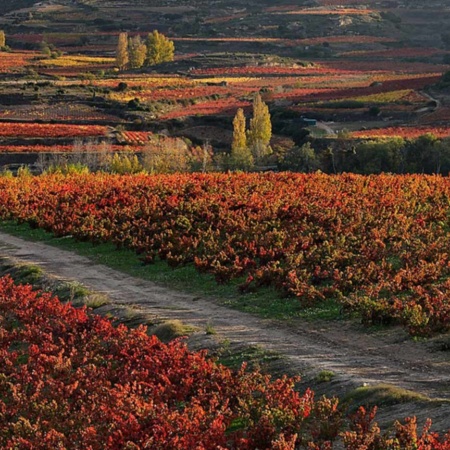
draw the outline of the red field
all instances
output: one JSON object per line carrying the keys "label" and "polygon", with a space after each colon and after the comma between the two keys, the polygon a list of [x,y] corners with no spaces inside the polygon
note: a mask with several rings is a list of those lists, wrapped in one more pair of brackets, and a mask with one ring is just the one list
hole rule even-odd
{"label": "red field", "polygon": [[190,353],[179,339],[167,345],[146,334],[145,326],[132,331],[123,326],[114,328],[108,320],[62,303],[50,294],[32,290],[32,286],[17,286],[8,278],[0,278],[0,444],[1,448],[42,449],[70,448],[86,450],[156,448],[163,450],[210,449],[251,450],[261,449],[290,450],[303,443],[310,449],[331,449],[335,440],[341,441],[341,448],[348,450],[361,449],[360,443],[376,439],[385,449],[396,443],[412,449],[407,443],[414,442],[419,449],[450,450],[450,436],[440,438],[438,434],[430,432],[431,423],[427,422],[421,434],[414,418],[395,424],[396,439],[383,434],[374,422],[376,409],[368,411],[361,407],[347,425],[337,399],[315,399],[312,390],[299,395],[294,389],[295,379],[284,378],[273,381],[257,372],[239,371],[235,373],[205,357],[205,353]]}
{"label": "red field", "polygon": [[[77,151],[77,147],[74,145],[33,145],[0,145],[0,153],[65,153]],[[102,151],[106,150],[110,152],[120,152],[130,150],[139,150],[135,147],[126,147],[119,145],[88,144],[89,151]],[[86,144],[83,149],[86,151]]]}
{"label": "red field", "polygon": [[[15,286],[10,278],[1,278],[0,283],[0,436],[1,448],[73,448],[90,450],[135,448],[185,449],[192,448],[224,448],[244,449],[267,448],[285,440],[294,442],[299,433],[306,434],[308,430],[302,424],[324,401],[314,402],[312,391],[301,395],[293,391],[293,380],[286,379],[270,382],[268,377],[243,371],[235,373],[206,359],[204,353],[191,354],[180,340],[165,345],[145,333],[145,328],[130,330],[123,326],[114,328],[109,321],[63,304],[48,294],[32,291],[31,286]],[[245,437],[238,427],[231,431],[233,423],[239,419],[247,422],[246,416],[253,424],[246,429]],[[255,392],[261,393],[258,401],[252,396]],[[317,427],[328,413],[317,419]],[[271,411],[278,417],[275,421]]]}
{"label": "red field", "polygon": [[8,53],[0,52],[0,73],[12,73],[16,72],[21,71],[25,65],[30,64],[31,60],[36,56],[36,52],[20,52]]}
{"label": "red field", "polygon": [[0,210],[2,218],[28,222],[53,232],[58,236],[69,235],[94,242],[107,241],[134,249],[148,263],[159,257],[174,266],[193,263],[199,271],[212,273],[220,284],[235,278],[241,279],[241,290],[246,291],[272,285],[286,295],[296,296],[303,305],[312,305],[329,298],[339,301],[346,308],[358,311],[367,323],[397,322],[404,324],[412,334],[423,335],[450,329],[450,282],[449,237],[446,229],[449,211],[447,199],[450,195],[450,184],[447,178],[424,176],[339,176],[283,174],[273,175],[196,175],[119,177],[99,174],[77,178],[45,177],[0,180]]}
{"label": "red field", "polygon": [[17,123],[0,123],[0,137],[39,137],[43,138],[47,137],[51,138],[58,137],[88,137],[105,136],[108,130],[105,126],[87,125],[55,124]]}

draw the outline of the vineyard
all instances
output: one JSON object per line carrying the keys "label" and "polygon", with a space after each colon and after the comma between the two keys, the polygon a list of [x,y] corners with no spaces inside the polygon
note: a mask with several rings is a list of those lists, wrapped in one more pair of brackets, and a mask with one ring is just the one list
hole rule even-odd
{"label": "vineyard", "polygon": [[238,279],[242,293],[271,285],[284,295],[295,296],[302,305],[309,306],[331,299],[339,302],[344,310],[357,311],[366,324],[401,323],[414,335],[424,336],[448,330],[450,326],[448,232],[450,185],[447,178],[428,176],[339,176],[282,174],[274,175],[193,175],[120,177],[101,174],[72,178],[49,176],[0,180],[0,210],[2,219],[25,222],[52,232],[57,236],[70,235],[80,240],[108,242],[135,250],[146,264],[162,258],[171,266],[194,264],[198,271],[213,274],[218,284]]}
{"label": "vineyard", "polygon": [[[104,124],[117,129],[118,134],[155,132],[165,128],[182,136],[184,130],[210,122],[217,122],[222,133],[216,133],[215,145],[222,149],[230,145],[227,138],[232,118],[240,107],[249,116],[254,95],[259,91],[274,113],[275,140],[292,132],[292,127],[279,117],[288,117],[298,121],[303,115],[310,115],[326,123],[329,131],[323,136],[331,147],[340,147],[334,139],[339,130],[350,130],[349,137],[368,139],[379,137],[403,137],[412,139],[431,131],[441,138],[447,138],[446,105],[431,100],[424,92],[431,86],[439,84],[443,74],[450,67],[445,63],[446,51],[433,47],[399,47],[394,39],[385,36],[351,35],[334,35],[303,39],[227,37],[220,38],[190,37],[175,37],[174,42],[186,48],[177,57],[173,68],[163,73],[121,73],[114,66],[114,58],[105,56],[116,48],[108,44],[104,49],[73,46],[77,39],[87,39],[81,34],[48,33],[45,37],[51,45],[67,45],[67,53],[57,57],[45,57],[37,51],[4,53],[0,59],[7,80],[0,83],[0,94],[6,102],[0,108],[0,137],[20,141],[3,143],[14,148],[27,147],[38,154],[46,143],[35,140],[47,137],[66,140],[54,144],[67,146],[79,137],[97,138],[107,134]],[[222,46],[250,45],[251,43],[294,51],[298,48],[312,48],[321,54],[326,48],[329,55],[304,59],[280,57],[276,55],[226,56],[216,51]],[[22,40],[29,45],[37,45],[43,34],[12,35],[13,41]],[[347,15],[346,10],[302,9],[301,13]],[[212,45],[216,52],[208,56],[190,50]],[[110,43],[117,39],[116,33],[101,33],[98,38]],[[19,75],[28,79],[30,75],[38,79],[25,82],[12,79]],[[285,15],[282,11],[269,11],[270,15]],[[204,139],[200,135],[188,136],[196,141]],[[286,16],[298,14],[289,10]],[[444,61],[431,61],[430,58],[439,58]],[[110,144],[124,144],[113,140]],[[281,146],[281,153],[288,149]]]}
{"label": "vineyard", "polygon": [[53,124],[35,124],[13,123],[0,123],[0,137],[44,137],[48,138],[57,137],[87,137],[104,136],[107,132],[107,128],[102,126],[98,126],[62,124],[55,125]]}
{"label": "vineyard", "polygon": [[2,370],[0,381],[0,445],[4,448],[41,448],[104,449],[143,448],[178,449],[276,449],[285,450],[297,448],[332,449],[334,441],[342,441],[346,450],[358,449],[365,442],[374,441],[385,449],[396,448],[445,450],[449,448],[450,437],[442,437],[430,431],[431,422],[419,433],[415,418],[396,424],[394,437],[383,436],[374,421],[376,409],[367,412],[362,406],[349,421],[349,429],[337,399],[314,399],[314,393],[308,390],[301,395],[293,389],[296,379],[283,378],[274,381],[260,373],[241,370],[233,372],[207,358],[205,352],[191,353],[179,339],[167,345],[146,334],[143,327],[131,331],[124,326],[114,328],[108,320],[62,303],[50,294],[32,290],[31,286],[16,285],[7,277],[0,280],[0,359]]}
{"label": "vineyard", "polygon": [[[29,286],[0,270],[0,448],[10,449],[323,450],[450,450],[448,370],[450,339],[450,9],[444,0],[413,1],[321,0],[282,3],[265,0],[199,2],[163,0],[1,0],[0,13],[0,256],[26,261],[45,253],[35,266],[49,268],[49,277],[66,277],[99,295],[108,292],[107,307],[96,312],[61,302],[46,284]],[[159,341],[152,329],[173,320],[181,328],[171,338],[193,333],[187,338]],[[87,262],[70,262],[77,252],[88,256]],[[256,352],[256,370],[247,352]],[[156,320],[135,319],[140,314]]]}

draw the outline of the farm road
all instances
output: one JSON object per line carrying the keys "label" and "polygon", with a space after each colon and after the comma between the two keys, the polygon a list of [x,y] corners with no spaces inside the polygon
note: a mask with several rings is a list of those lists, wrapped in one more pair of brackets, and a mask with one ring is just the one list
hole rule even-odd
{"label": "farm road", "polygon": [[[148,281],[141,280],[95,263],[84,257],[45,244],[26,241],[0,232],[0,255],[11,257],[19,261],[39,265],[48,273],[63,279],[78,281],[94,291],[107,294],[113,304],[129,306],[163,319],[178,319],[202,330],[198,335],[206,335],[205,328],[211,325],[218,334],[214,337],[245,345],[256,345],[281,354],[289,370],[303,375],[310,381],[322,370],[332,370],[336,375],[326,388],[338,395],[363,385],[391,384],[448,401],[434,403],[429,407],[421,407],[419,416],[431,416],[438,427],[445,430],[450,429],[450,360],[448,352],[431,351],[428,344],[413,341],[398,330],[385,330],[364,334],[356,326],[344,321],[314,323],[296,322],[289,325],[262,319],[220,306],[212,299],[200,298],[158,286]],[[400,409],[393,413],[409,415],[410,411]]]}

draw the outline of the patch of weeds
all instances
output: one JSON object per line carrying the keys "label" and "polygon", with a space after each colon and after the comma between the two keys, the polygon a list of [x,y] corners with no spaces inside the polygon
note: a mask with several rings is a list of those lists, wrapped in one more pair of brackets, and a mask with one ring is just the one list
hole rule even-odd
{"label": "patch of weeds", "polygon": [[27,354],[22,354],[17,357],[16,362],[19,365],[25,365],[27,364],[29,359],[29,355]]}
{"label": "patch of weeds", "polygon": [[239,294],[235,291],[240,280],[236,280],[233,295],[226,299],[219,295],[222,305],[231,308],[266,318],[270,318],[282,320],[286,320],[295,317],[299,317],[302,313],[303,308],[300,302],[296,298],[290,297],[281,298],[280,293],[271,287],[259,288],[254,292],[250,292],[243,294]]}
{"label": "patch of weeds", "polygon": [[111,303],[110,299],[106,296],[102,294],[94,293],[95,294],[90,294],[85,297],[83,301],[83,302],[88,308],[95,309],[99,308],[105,305],[107,305]]}
{"label": "patch of weeds", "polygon": [[114,308],[115,315],[114,318],[114,325],[123,324],[130,328],[136,328],[142,325],[148,326],[155,325],[151,318],[149,314],[144,313],[140,310],[135,309],[132,307],[117,306],[117,304]]}
{"label": "patch of weeds", "polygon": [[[78,302],[83,299],[89,296],[92,293],[85,286],[78,282],[74,281],[58,283],[54,286],[53,291],[58,298],[63,301]],[[84,300],[80,302],[84,304]]]}
{"label": "patch of weeds", "polygon": [[450,352],[450,334],[446,334],[444,335],[440,335],[428,340],[428,345],[432,352],[433,351]]}
{"label": "patch of weeds", "polygon": [[15,265],[6,260],[1,259],[0,262],[0,272],[1,276],[6,276],[4,275],[10,274],[11,270],[13,270],[17,267]]}
{"label": "patch of weeds", "polygon": [[422,394],[395,386],[387,384],[375,384],[377,385],[362,386],[352,391],[344,397],[343,401],[350,404],[353,409],[360,405],[371,406],[390,406],[403,403],[422,402],[429,402],[430,398]]}
{"label": "patch of weeds", "polygon": [[329,382],[334,378],[336,374],[332,371],[328,370],[323,370],[315,377],[315,381],[318,383],[322,383]]}
{"label": "patch of weeds", "polygon": [[44,274],[42,269],[38,266],[29,264],[31,265],[21,265],[16,268],[18,269],[12,271],[11,275],[17,283],[36,285],[42,282]]}
{"label": "patch of weeds", "polygon": [[205,329],[205,333],[208,335],[213,335],[217,334],[217,333],[213,326],[209,321],[206,325]]}
{"label": "patch of weeds", "polygon": [[198,330],[194,327],[183,324],[180,320],[169,320],[158,325],[152,330],[151,329],[151,334],[156,335],[160,340],[164,342],[168,342],[176,338],[189,335]]}
{"label": "patch of weeds", "polygon": [[240,430],[244,430],[248,427],[248,423],[247,420],[238,417],[233,420],[226,430],[226,433],[234,433]]}

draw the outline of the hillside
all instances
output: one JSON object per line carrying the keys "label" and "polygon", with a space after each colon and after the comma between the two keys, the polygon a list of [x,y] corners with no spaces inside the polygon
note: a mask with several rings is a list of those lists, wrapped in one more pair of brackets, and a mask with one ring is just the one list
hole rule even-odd
{"label": "hillside", "polygon": [[[389,47],[418,46],[443,48],[442,35],[446,35],[450,16],[450,8],[441,0],[433,0],[426,3],[415,1],[403,2],[398,0],[370,2],[362,0],[349,0],[341,2],[323,0],[294,2],[287,0],[275,2],[265,0],[244,2],[221,0],[215,1],[213,9],[210,2],[203,0],[166,1],[120,0],[107,1],[93,0],[46,0],[38,2],[30,0],[11,1],[5,0],[0,7],[3,22],[9,33],[34,33],[75,32],[80,34],[83,42],[107,43],[107,33],[121,30],[143,32],[156,28],[174,37],[221,38],[226,37],[280,39],[292,39],[319,38],[338,35],[383,37],[391,40]],[[280,45],[259,42],[257,50],[275,48],[280,53]],[[281,48],[281,52],[295,56],[299,48]],[[217,46],[209,42],[205,52]],[[192,43],[183,43],[183,48],[192,48]],[[338,52],[340,46],[333,45],[333,50]],[[227,51],[233,50],[227,43]],[[240,45],[237,50],[243,51]]]}

